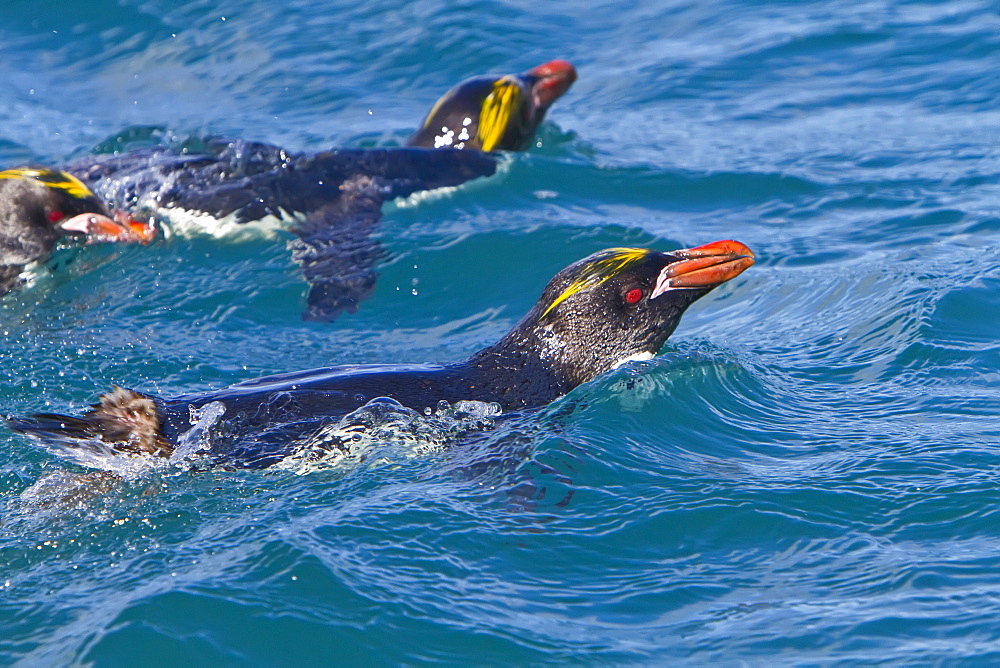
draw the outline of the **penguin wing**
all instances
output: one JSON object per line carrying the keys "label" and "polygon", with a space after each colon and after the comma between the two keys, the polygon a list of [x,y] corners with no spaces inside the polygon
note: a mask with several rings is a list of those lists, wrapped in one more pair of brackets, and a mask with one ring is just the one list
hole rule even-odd
{"label": "penguin wing", "polygon": [[[418,191],[458,185],[474,178],[492,175],[496,168],[496,161],[486,154],[469,151],[412,149],[413,148],[334,152],[306,157],[296,167],[314,175],[305,182],[313,183],[324,175],[351,173],[339,182],[337,198],[327,195],[325,202],[308,212],[304,220],[293,230],[297,236],[290,244],[294,258],[302,266],[305,277],[310,286],[304,318],[308,320],[331,321],[344,311],[355,312],[360,302],[375,288],[377,262],[384,256],[383,246],[374,234],[381,218],[381,207],[386,200],[407,196]],[[336,169],[320,167],[331,162],[336,163]]]}
{"label": "penguin wing", "polygon": [[365,176],[354,176],[344,181],[340,198],[310,212],[302,223],[293,230],[298,236],[289,243],[295,261],[300,264],[309,287],[306,310],[302,315],[305,320],[332,321],[344,311],[355,312],[360,302],[373,290],[376,279],[376,264],[384,253],[381,243],[374,234],[380,219],[385,187],[380,184],[380,180]]}

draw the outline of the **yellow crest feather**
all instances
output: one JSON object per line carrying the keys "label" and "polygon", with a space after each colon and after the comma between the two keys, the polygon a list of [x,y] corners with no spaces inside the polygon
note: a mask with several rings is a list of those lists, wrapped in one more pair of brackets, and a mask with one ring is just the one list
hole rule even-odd
{"label": "yellow crest feather", "polygon": [[541,317],[543,318],[557,306],[575,294],[584,290],[600,284],[614,276],[627,267],[645,257],[650,251],[646,249],[624,248],[613,248],[602,252],[581,269],[578,276],[552,303],[544,312]]}
{"label": "yellow crest feather", "polygon": [[512,114],[521,107],[523,100],[523,93],[517,82],[510,77],[503,77],[495,82],[491,91],[482,104],[477,135],[483,151],[491,151],[499,144],[508,126]]}
{"label": "yellow crest feather", "polygon": [[65,172],[51,169],[21,168],[0,171],[0,179],[33,179],[48,187],[65,191],[70,196],[81,199],[94,196],[91,190],[77,178]]}

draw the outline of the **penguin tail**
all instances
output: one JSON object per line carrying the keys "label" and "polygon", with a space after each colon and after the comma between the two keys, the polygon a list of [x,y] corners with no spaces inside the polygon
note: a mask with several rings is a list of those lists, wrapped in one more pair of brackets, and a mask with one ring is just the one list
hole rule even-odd
{"label": "penguin tail", "polygon": [[139,454],[168,457],[174,449],[163,434],[163,414],[153,397],[128,389],[115,386],[112,391],[101,396],[99,403],[93,405],[91,410],[79,417],[45,413],[35,414],[29,417],[10,417],[7,421],[9,427],[15,431],[35,437],[43,441],[53,440],[65,444],[99,441],[118,454]]}

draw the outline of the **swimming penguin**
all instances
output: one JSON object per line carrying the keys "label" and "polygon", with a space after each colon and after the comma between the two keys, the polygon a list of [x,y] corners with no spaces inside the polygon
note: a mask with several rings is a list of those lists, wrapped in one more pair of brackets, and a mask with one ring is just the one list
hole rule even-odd
{"label": "swimming penguin", "polygon": [[133,212],[136,216],[158,222],[165,219],[229,226],[289,223],[296,237],[289,242],[293,259],[299,263],[310,286],[304,319],[331,322],[343,312],[354,312],[376,285],[376,264],[385,254],[374,234],[380,221],[383,202],[419,191],[455,185],[496,172],[496,161],[484,152],[407,148],[385,149],[342,149],[312,154],[294,154],[261,143],[219,140],[203,144],[199,152],[176,154],[163,147],[141,149],[116,156],[94,156],[84,164],[71,164],[106,199]]}
{"label": "swimming penguin", "polygon": [[[550,105],[567,90],[577,76],[571,64],[556,59],[522,74],[474,78],[455,87],[437,102],[424,123],[403,148],[331,150],[313,154],[291,152],[265,143],[219,139],[188,142],[178,147],[155,146],[122,153],[87,156],[66,166],[106,201],[125,210],[178,224],[212,230],[233,229],[245,224],[288,225],[297,238],[290,243],[294,259],[301,264],[310,287],[305,318],[312,320],[332,320],[345,310],[352,313],[375,286],[375,266],[383,251],[373,234],[380,219],[383,202],[419,191],[457,185],[496,172],[496,160],[483,151],[519,150],[529,144]],[[441,138],[453,134],[450,143]]]}
{"label": "swimming penguin", "polygon": [[535,305],[507,335],[463,361],[444,365],[368,365],[332,367],[264,377],[219,390],[164,399],[117,387],[80,418],[49,413],[8,420],[13,429],[70,448],[93,448],[95,444],[121,454],[169,457],[183,432],[191,428],[193,411],[217,401],[225,408],[221,418],[230,434],[268,435],[244,441],[230,439],[229,445],[213,443],[209,456],[216,465],[231,467],[267,467],[296,452],[296,440],[318,431],[323,421],[335,420],[378,397],[388,397],[413,410],[464,400],[499,403],[504,411],[516,411],[546,404],[621,364],[653,357],[678,325],[685,308],[714,288],[740,274],[755,262],[751,250],[737,241],[720,241],[690,249],[667,252],[619,247],[601,251],[563,269],[550,282]]}
{"label": "swimming penguin", "polygon": [[0,295],[5,294],[19,283],[21,274],[29,263],[46,259],[58,241],[65,237],[80,237],[88,243],[125,241],[146,243],[155,236],[155,228],[150,224],[136,221],[121,212],[112,213],[80,180],[66,172],[40,167],[21,167],[0,171]]}

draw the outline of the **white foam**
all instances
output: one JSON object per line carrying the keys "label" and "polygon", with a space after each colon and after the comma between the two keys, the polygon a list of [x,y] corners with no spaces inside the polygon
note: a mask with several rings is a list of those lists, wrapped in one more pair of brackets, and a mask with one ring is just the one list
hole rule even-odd
{"label": "white foam", "polygon": [[113,473],[127,479],[135,479],[155,470],[162,470],[171,466],[169,459],[142,454],[123,453],[115,450],[112,446],[99,438],[81,439],[36,439],[50,452],[84,467]]}
{"label": "white foam", "polygon": [[444,449],[464,434],[491,429],[501,411],[499,404],[474,401],[458,401],[453,404],[441,401],[435,409],[427,408],[422,414],[390,398],[383,397],[374,399],[355,411],[345,416],[336,423],[323,428],[306,439],[298,451],[275,466],[301,474],[314,471],[359,464],[380,465],[408,460]]}
{"label": "white foam", "polygon": [[183,469],[191,468],[192,464],[200,455],[209,451],[210,447],[209,433],[211,428],[217,423],[225,412],[226,408],[224,403],[215,400],[199,408],[190,407],[190,420],[193,426],[179,437],[177,445],[169,458],[171,464]]}

